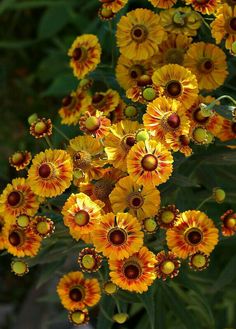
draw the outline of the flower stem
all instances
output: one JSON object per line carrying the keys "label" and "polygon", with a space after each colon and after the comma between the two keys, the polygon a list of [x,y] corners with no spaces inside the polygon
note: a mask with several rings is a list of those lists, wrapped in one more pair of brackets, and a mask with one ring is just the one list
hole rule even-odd
{"label": "flower stem", "polygon": [[202,201],[196,209],[198,210],[199,209],[208,201],[212,199],[212,196],[211,196],[207,198]]}
{"label": "flower stem", "polygon": [[44,137],[50,149],[53,149],[53,146],[48,136],[47,135]]}
{"label": "flower stem", "polygon": [[53,126],[53,127],[58,133],[60,135],[68,141],[70,140],[59,128],[54,125]]}

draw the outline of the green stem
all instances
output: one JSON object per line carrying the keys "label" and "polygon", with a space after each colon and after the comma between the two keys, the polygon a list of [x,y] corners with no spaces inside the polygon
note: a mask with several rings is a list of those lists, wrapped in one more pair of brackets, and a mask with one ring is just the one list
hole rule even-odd
{"label": "green stem", "polygon": [[212,196],[209,197],[202,201],[196,209],[198,210],[199,209],[208,201],[212,199]]}
{"label": "green stem", "polygon": [[208,109],[212,109],[216,104],[217,102],[221,100],[227,98],[225,99],[229,99],[235,106],[236,104],[236,102],[231,96],[227,95],[223,95],[221,96],[215,100],[207,106]]}
{"label": "green stem", "polygon": [[53,126],[53,127],[58,133],[59,134],[68,141],[70,141],[70,140],[59,128],[54,125]]}
{"label": "green stem", "polygon": [[48,136],[47,135],[44,137],[49,147],[49,148],[53,149],[53,146]]}
{"label": "green stem", "polygon": [[108,314],[101,305],[100,303],[100,309],[106,319],[112,322],[113,322],[113,321]]}
{"label": "green stem", "polygon": [[116,305],[118,312],[118,313],[122,313],[122,311],[118,300],[113,296],[112,296],[116,304]]}

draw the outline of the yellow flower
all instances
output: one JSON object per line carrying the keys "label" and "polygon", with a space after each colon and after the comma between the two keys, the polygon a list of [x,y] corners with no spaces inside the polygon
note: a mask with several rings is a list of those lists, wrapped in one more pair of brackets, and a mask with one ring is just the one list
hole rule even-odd
{"label": "yellow flower", "polygon": [[135,85],[137,81],[143,74],[151,76],[153,72],[152,64],[150,60],[133,60],[129,59],[122,55],[120,55],[120,56],[117,63],[116,70],[116,76],[117,80],[121,87],[125,89],[125,90]]}
{"label": "yellow flower", "polygon": [[158,141],[165,144],[166,142],[166,134],[169,133],[174,136],[178,135],[186,135],[189,133],[190,125],[190,121],[186,115],[181,103],[175,100],[169,100],[164,97],[159,97],[152,102],[147,105],[147,112],[144,114],[143,119],[144,127],[149,131],[156,137]]}
{"label": "yellow flower", "polygon": [[232,7],[227,4],[222,4],[218,9],[216,13],[216,17],[215,19],[211,24],[211,29],[213,38],[215,38],[217,44],[219,44],[225,37],[225,45],[226,49],[230,49],[232,48],[232,44],[236,41],[236,6],[232,6]]}
{"label": "yellow flower", "polygon": [[98,110],[104,114],[105,116],[109,114],[111,112],[115,110],[118,105],[120,101],[120,97],[117,91],[110,89],[109,89],[105,92],[97,92],[93,95],[92,100],[92,102],[89,108],[90,113],[93,114]]}
{"label": "yellow flower", "polygon": [[32,158],[31,153],[27,151],[18,151],[13,154],[13,155],[9,157],[9,161],[10,165],[16,169],[17,171],[25,169],[29,164]]}
{"label": "yellow flower", "polygon": [[202,19],[200,15],[192,10],[191,9],[191,8],[186,7],[180,8],[171,8],[160,12],[161,21],[162,25],[166,31],[171,32],[177,33],[177,34],[181,33],[186,35],[189,36],[195,36],[202,23]]}
{"label": "yellow flower", "polygon": [[14,218],[22,214],[33,216],[37,212],[40,203],[37,197],[32,190],[32,185],[23,178],[17,178],[12,180],[12,184],[8,184],[1,194],[0,199],[0,213],[4,214],[4,218],[7,220],[9,218]]}
{"label": "yellow flower", "polygon": [[111,121],[106,117],[101,113],[103,112],[97,111],[93,116],[89,111],[82,115],[79,121],[80,130],[84,131],[85,134],[90,134],[96,138],[99,139],[103,138],[104,136],[108,134],[111,123]]}
{"label": "yellow flower", "polygon": [[190,146],[190,137],[187,135],[178,135],[171,133],[167,133],[165,137],[166,138],[166,142],[171,149],[175,152],[179,152],[178,151],[182,153],[187,157],[191,155],[192,154],[192,150]]}
{"label": "yellow flower", "polygon": [[231,209],[230,209],[226,211],[220,218],[222,222],[221,228],[223,237],[224,236],[231,236],[235,234],[236,232],[236,213]]}
{"label": "yellow flower", "polygon": [[196,77],[198,81],[199,90],[200,89],[212,90],[217,88],[223,84],[228,74],[227,70],[226,57],[225,53],[218,47],[212,44],[202,42],[198,42],[191,45],[185,56],[184,61],[184,66],[190,70]]}
{"label": "yellow flower", "polygon": [[191,5],[192,5],[193,9],[202,13],[202,14],[206,14],[209,15],[214,13],[218,7],[220,3],[220,0],[185,0],[186,4]]}
{"label": "yellow flower", "polygon": [[226,119],[222,117],[220,117],[221,118],[220,127],[222,128],[216,131],[215,132],[215,136],[219,138],[220,140],[224,142],[232,139],[236,139],[236,122],[231,121]]}
{"label": "yellow flower", "polygon": [[156,268],[155,267],[156,271],[157,278],[161,279],[164,281],[169,277],[172,279],[178,275],[180,266],[181,266],[181,263],[173,252],[169,251],[166,252],[163,250],[156,255],[156,259],[157,263]]}
{"label": "yellow flower", "polygon": [[1,214],[0,216],[0,250],[5,249],[5,243],[4,236],[3,232],[4,232],[5,221],[3,216]]}
{"label": "yellow flower", "polygon": [[181,102],[185,109],[187,109],[192,106],[198,95],[198,86],[196,77],[191,72],[191,71],[179,65],[175,64],[171,64],[163,66],[155,71],[152,77],[153,83],[160,87],[162,95],[170,99],[176,99]]}
{"label": "yellow flower", "polygon": [[176,0],[149,0],[154,7],[166,9],[170,8],[178,1]]}
{"label": "yellow flower", "polygon": [[142,126],[136,121],[123,120],[118,123],[111,126],[110,133],[105,136],[104,143],[105,147],[105,151],[107,155],[109,163],[111,163],[114,167],[125,171],[127,170],[126,159],[128,153],[132,146],[136,143],[135,134],[138,129]]}
{"label": "yellow flower", "polygon": [[128,211],[132,215],[136,217],[140,220],[153,216],[158,212],[160,204],[160,192],[153,187],[141,186],[137,184],[128,176],[123,178],[122,178],[117,182],[115,187],[109,196],[114,213]]}
{"label": "yellow flower", "polygon": [[139,251],[128,258],[121,260],[115,259],[109,260],[110,274],[112,282],[121,288],[133,292],[142,293],[148,290],[148,287],[152,284],[156,277],[155,271],[155,267],[156,263],[155,255],[145,247],[142,247]]}
{"label": "yellow flower", "polygon": [[108,257],[110,259],[116,259],[118,260],[126,258],[138,251],[142,247],[143,243],[143,233],[141,230],[141,225],[137,219],[131,215],[127,213],[117,213],[116,215],[112,213],[108,213],[100,218],[100,221],[96,224],[94,229],[92,233],[92,240],[97,252],[102,252],[104,256]]}
{"label": "yellow flower", "polygon": [[75,240],[83,239],[85,235],[91,234],[94,229],[95,222],[100,218],[101,214],[101,207],[97,203],[92,201],[89,196],[88,196],[83,193],[77,194],[71,194],[71,195],[66,202],[63,207],[62,212],[64,223],[69,229],[72,236]]}
{"label": "yellow flower", "polygon": [[76,38],[68,52],[68,54],[71,58],[70,65],[73,70],[74,75],[79,79],[83,78],[85,75],[94,70],[100,61],[101,51],[101,47],[99,43],[98,39],[95,35],[89,34],[85,34]]}
{"label": "yellow flower", "polygon": [[160,23],[160,17],[156,14],[154,14],[151,10],[138,8],[130,12],[125,16],[123,16],[117,25],[117,44],[120,49],[120,52],[126,57],[130,59],[137,60],[145,60],[149,58],[154,55],[158,48],[158,44],[160,44],[166,36],[166,35]]}
{"label": "yellow flower", "polygon": [[184,259],[193,254],[199,251],[210,254],[216,245],[218,241],[218,230],[215,226],[212,220],[208,218],[206,214],[200,211],[194,210],[190,210],[182,213],[179,219],[173,228],[167,230],[166,236],[167,242],[168,247],[179,257]]}
{"label": "yellow flower", "polygon": [[170,152],[161,144],[154,140],[144,141],[146,142],[141,141],[134,145],[130,151],[127,158],[127,170],[130,176],[137,184],[146,186],[149,185],[155,186],[163,183],[167,181],[172,173],[172,168],[173,158]]}
{"label": "yellow flower", "polygon": [[127,4],[128,0],[115,0],[109,1],[111,0],[106,1],[108,0],[98,0],[101,1],[103,4],[103,8],[110,9],[113,13],[117,13],[119,11]]}
{"label": "yellow flower", "polygon": [[154,67],[157,68],[167,64],[176,64],[183,65],[184,55],[188,49],[192,41],[192,38],[187,36],[183,34],[168,33],[168,35],[167,40],[164,40],[158,47],[158,52],[152,57],[151,61]]}
{"label": "yellow flower", "polygon": [[72,178],[72,171],[73,173],[72,162],[70,156],[66,151],[62,150],[53,150],[49,149],[41,152],[34,157],[32,164],[28,172],[28,182],[35,194],[44,197],[53,197],[62,194],[70,185]]}
{"label": "yellow flower", "polygon": [[84,273],[77,271],[73,271],[75,272],[70,272],[63,276],[60,280],[57,286],[57,292],[60,298],[62,304],[66,309],[71,311],[76,310],[82,310],[87,306],[91,307],[97,304],[101,297],[101,292],[98,280],[96,278],[86,279],[83,274]]}

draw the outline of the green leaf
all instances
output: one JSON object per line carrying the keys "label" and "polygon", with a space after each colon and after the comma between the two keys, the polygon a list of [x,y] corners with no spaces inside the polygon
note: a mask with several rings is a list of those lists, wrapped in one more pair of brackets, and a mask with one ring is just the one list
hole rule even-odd
{"label": "green leaf", "polygon": [[28,40],[20,41],[16,40],[8,41],[9,40],[5,41],[3,40],[4,41],[0,41],[0,48],[7,49],[21,49],[26,47],[30,47],[34,45],[40,41],[38,40]]}
{"label": "green leaf", "polygon": [[36,285],[36,289],[40,288],[41,286],[49,280],[50,280],[53,275],[54,275],[56,270],[62,266],[65,260],[66,259],[60,259],[59,261],[51,263],[47,265],[43,265],[45,266],[41,269],[43,270]]}
{"label": "green leaf", "polygon": [[45,12],[40,21],[38,29],[38,36],[40,39],[49,38],[53,36],[59,32],[68,22],[69,21],[69,17],[66,6],[65,5],[63,6],[57,6],[48,8]]}
{"label": "green leaf", "polygon": [[198,187],[200,186],[196,183],[190,178],[185,176],[178,173],[175,173],[171,178],[171,179],[175,185],[183,187]]}
{"label": "green leaf", "polygon": [[223,288],[227,285],[231,283],[236,277],[236,270],[235,272],[236,264],[236,254],[228,263],[224,268],[221,273],[217,280],[215,282],[212,288],[211,287],[211,291],[215,293]]}
{"label": "green leaf", "polygon": [[138,296],[140,300],[143,304],[145,308],[148,315],[149,320],[151,327],[150,325],[150,329],[154,329],[156,328],[155,323],[155,302],[154,298],[155,290],[156,287],[154,283],[150,288],[149,286],[149,290],[141,295],[138,295]]}
{"label": "green leaf", "polygon": [[76,88],[78,84],[78,80],[71,74],[67,73],[59,76],[55,79],[45,92],[42,93],[42,96],[65,96],[66,94],[70,94],[70,92]]}
{"label": "green leaf", "polygon": [[2,0],[1,4],[0,5],[0,15],[6,10],[10,8],[11,8],[11,7],[15,2],[17,0]]}
{"label": "green leaf", "polygon": [[102,298],[99,303],[100,309],[98,320],[97,324],[96,329],[109,329],[112,327],[113,323],[113,321],[108,319],[113,317],[115,306],[114,300],[111,297],[107,295],[103,295]]}

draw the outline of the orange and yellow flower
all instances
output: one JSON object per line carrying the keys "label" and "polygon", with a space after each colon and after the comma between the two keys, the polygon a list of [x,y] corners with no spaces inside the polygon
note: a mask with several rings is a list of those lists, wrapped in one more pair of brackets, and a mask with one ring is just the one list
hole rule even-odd
{"label": "orange and yellow flower", "polygon": [[186,4],[188,5],[192,5],[193,9],[202,13],[203,14],[211,15],[212,14],[216,11],[220,4],[220,0],[185,0]]}
{"label": "orange and yellow flower", "polygon": [[16,169],[17,171],[25,169],[29,164],[32,158],[31,153],[27,151],[18,151],[13,154],[13,155],[9,157],[9,161],[10,165]]}
{"label": "orange and yellow flower", "polygon": [[194,102],[198,96],[198,85],[196,77],[191,72],[191,71],[179,65],[175,64],[169,64],[160,68],[155,71],[152,77],[153,83],[160,87],[160,93],[169,99],[175,99],[179,101],[184,107],[186,109],[193,105]]}
{"label": "orange and yellow flower", "polygon": [[128,258],[121,260],[115,259],[109,261],[109,266],[111,271],[110,274],[112,282],[121,288],[133,292],[142,293],[148,290],[148,287],[152,284],[156,277],[155,271],[155,267],[156,263],[155,255],[145,247],[142,247],[139,251]]}
{"label": "orange and yellow flower", "polygon": [[108,134],[111,123],[111,122],[108,118],[104,116],[102,112],[98,111],[96,111],[95,115],[90,115],[92,114],[88,111],[83,115],[82,115],[79,121],[79,125],[81,130],[84,131],[85,134],[89,134],[93,136],[98,139],[100,139],[104,137],[104,136]]}
{"label": "orange and yellow flower", "polygon": [[0,199],[0,213],[4,214],[4,218],[6,219],[10,218],[14,218],[22,214],[33,216],[37,211],[39,207],[39,201],[32,188],[32,185],[23,178],[17,178],[12,180],[12,184],[8,184],[1,194]]}
{"label": "orange and yellow flower", "polygon": [[166,36],[163,28],[160,23],[160,17],[156,14],[154,14],[151,10],[139,8],[129,12],[126,16],[123,16],[117,25],[117,31],[116,35],[117,39],[117,44],[120,49],[121,54],[130,59],[135,60],[145,60],[150,58],[157,52],[158,48],[158,44],[160,44]]}
{"label": "orange and yellow flower", "polygon": [[120,101],[120,97],[117,91],[110,89],[109,89],[105,92],[97,92],[93,95],[91,104],[89,108],[90,113],[93,115],[97,112],[95,111],[98,110],[104,114],[106,116],[111,112],[115,110],[118,105]]}
{"label": "orange and yellow flower", "polygon": [[42,197],[53,197],[62,194],[70,185],[72,178],[73,167],[70,155],[66,151],[62,150],[54,150],[48,149],[36,155],[32,161],[32,164],[28,172],[28,181],[34,193]]}
{"label": "orange and yellow flower", "polygon": [[127,4],[128,0],[99,0],[103,4],[103,8],[109,9],[110,10],[114,13],[117,13],[119,11]]}
{"label": "orange and yellow flower", "polygon": [[182,213],[179,219],[173,228],[168,229],[166,234],[167,244],[170,249],[179,257],[184,259],[193,254],[199,251],[209,254],[212,252],[218,241],[218,230],[215,226],[213,221],[204,213],[200,211],[194,210],[190,210]]}
{"label": "orange and yellow flower", "polygon": [[190,138],[188,135],[181,135],[177,134],[167,133],[165,137],[166,138],[166,142],[171,150],[175,152],[179,152],[178,151],[184,154],[186,156],[184,157],[189,157],[192,153],[192,149],[190,146],[191,139]]}
{"label": "orange and yellow flower", "polygon": [[222,141],[227,141],[232,139],[236,139],[236,122],[220,117],[221,120],[220,125],[220,129],[214,130],[215,132],[215,136],[219,138]]}
{"label": "orange and yellow flower", "polygon": [[98,280],[96,278],[86,279],[83,273],[79,271],[73,271],[75,272],[70,272],[63,276],[60,280],[57,286],[57,292],[60,298],[62,304],[66,309],[71,311],[76,310],[82,310],[86,307],[91,307],[97,304],[101,297],[101,292]]}
{"label": "orange and yellow flower", "polygon": [[172,173],[172,168],[173,158],[170,152],[161,144],[154,140],[144,141],[146,142],[141,141],[134,145],[130,151],[127,158],[127,170],[130,176],[137,184],[146,186],[149,185],[155,186],[163,183],[167,181]]}
{"label": "orange and yellow flower", "polygon": [[164,281],[169,277],[172,279],[178,275],[181,264],[177,257],[173,252],[169,251],[166,252],[163,250],[156,255],[156,259],[157,263],[155,267],[156,271],[157,278],[161,279]]}
{"label": "orange and yellow flower", "polygon": [[95,35],[89,34],[84,34],[76,38],[68,52],[70,58],[70,65],[73,70],[74,75],[79,79],[83,78],[87,74],[95,69],[98,64],[99,64],[101,55],[101,47],[98,39]]}
{"label": "orange and yellow flower", "polygon": [[160,203],[160,193],[157,189],[153,187],[141,186],[137,184],[128,176],[123,178],[122,178],[117,182],[115,187],[109,196],[112,208],[114,213],[128,211],[131,215],[136,217],[140,220],[156,215],[159,209]]}
{"label": "orange and yellow flower", "polygon": [[0,217],[0,250],[4,249],[5,247],[5,243],[4,236],[3,232],[4,232],[5,221],[3,216],[1,214]]}
{"label": "orange and yellow flower", "polygon": [[92,233],[92,240],[97,252],[102,252],[104,256],[108,257],[110,259],[115,259],[120,260],[126,258],[139,251],[143,244],[143,233],[141,230],[141,225],[137,219],[131,215],[127,213],[117,213],[116,215],[112,213],[109,213],[101,217],[100,221],[96,224],[94,229]]}
{"label": "orange and yellow flower", "polygon": [[149,0],[154,7],[165,9],[171,8],[177,1],[178,0]]}
{"label": "orange and yellow flower", "polygon": [[236,213],[231,209],[229,210],[227,210],[220,218],[222,222],[221,229],[223,237],[224,236],[231,236],[235,234],[236,232]]}

